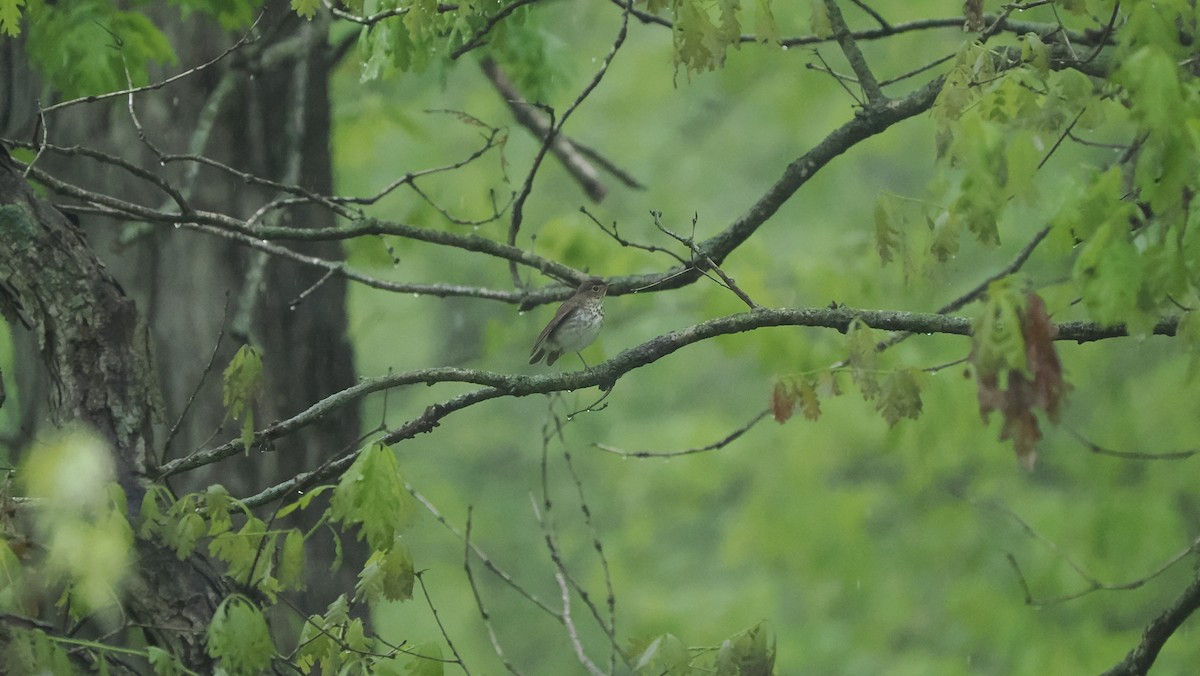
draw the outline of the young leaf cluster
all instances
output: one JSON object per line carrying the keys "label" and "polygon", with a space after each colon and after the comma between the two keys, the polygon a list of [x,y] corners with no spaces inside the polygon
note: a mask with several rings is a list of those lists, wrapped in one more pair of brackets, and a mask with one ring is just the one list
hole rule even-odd
{"label": "young leaf cluster", "polygon": [[728,638],[715,648],[688,648],[678,636],[667,633],[635,646],[632,654],[636,655],[632,672],[639,676],[666,674],[684,676],[697,673],[714,674],[718,676],[768,676],[774,673],[775,653],[775,641],[766,623],[759,623]]}
{"label": "young leaf cluster", "polygon": [[778,42],[780,36],[770,0],[756,0],[751,11],[747,11],[741,0],[719,0],[715,3],[696,0],[651,0],[646,7],[651,12],[667,11],[672,22],[673,60],[677,70],[681,67],[690,73],[698,73],[723,68],[730,48],[739,49],[742,41],[742,26],[744,15],[751,13],[757,41]]}
{"label": "young leaf cluster", "polygon": [[980,413],[985,422],[992,411],[1000,411],[1004,418],[1000,435],[1001,440],[1011,440],[1018,458],[1026,467],[1031,468],[1036,459],[1036,443],[1043,437],[1035,413],[1041,410],[1053,423],[1058,421],[1059,412],[1068,389],[1054,343],[1055,331],[1042,299],[1036,294],[1018,292],[1013,284],[1003,280],[992,285],[982,316],[975,326],[973,356],[976,372]]}
{"label": "young leaf cluster", "polygon": [[[917,369],[905,367],[881,371],[877,364],[878,342],[876,334],[861,320],[856,319],[851,323],[848,333],[849,355],[847,363],[850,376],[866,401],[873,401],[876,410],[890,426],[894,426],[903,418],[916,419],[922,411],[921,388],[922,372]],[[820,396],[838,396],[843,392],[837,378],[845,371],[824,370],[812,377],[800,376],[781,376],[772,391],[771,410],[777,422],[783,423],[799,410],[809,420],[817,420],[821,414]]]}
{"label": "young leaf cluster", "polygon": [[253,402],[261,392],[263,387],[263,364],[261,354],[251,345],[243,345],[237,352],[224,372],[224,404],[231,419],[241,421],[241,437],[243,444],[248,452],[254,435],[254,419]]}

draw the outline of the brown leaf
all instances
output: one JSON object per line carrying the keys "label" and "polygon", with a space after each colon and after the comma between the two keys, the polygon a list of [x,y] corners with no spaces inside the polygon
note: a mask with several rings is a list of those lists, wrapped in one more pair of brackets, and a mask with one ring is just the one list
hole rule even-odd
{"label": "brown leaf", "polygon": [[1062,367],[1054,345],[1056,329],[1051,322],[1042,299],[1032,292],[1028,297],[1025,311],[1022,317],[1022,330],[1025,342],[1028,367],[1033,376],[1033,404],[1045,411],[1051,422],[1058,422],[1059,408],[1069,387],[1062,378]]}
{"label": "brown leaf", "polygon": [[792,415],[795,407],[795,396],[790,386],[786,383],[782,381],[777,381],[773,389],[771,406],[774,417],[778,423],[782,424],[788,420]]}
{"label": "brown leaf", "polygon": [[982,12],[983,4],[983,0],[965,0],[963,4],[963,13],[965,21],[964,28],[969,31],[974,32],[980,32],[983,28],[983,16]]}
{"label": "brown leaf", "polygon": [[1002,388],[999,372],[985,370],[976,364],[980,416],[986,421],[991,411],[999,411],[1005,417],[999,439],[1011,440],[1018,458],[1027,469],[1032,469],[1037,457],[1036,444],[1043,438],[1035,413],[1038,408],[1044,411],[1051,422],[1058,422],[1059,410],[1069,386],[1063,379],[1061,364],[1054,345],[1055,330],[1041,298],[1031,292],[1027,298],[1026,306],[1020,315],[1021,328],[1026,350],[1028,374],[1012,368],[1006,372]]}

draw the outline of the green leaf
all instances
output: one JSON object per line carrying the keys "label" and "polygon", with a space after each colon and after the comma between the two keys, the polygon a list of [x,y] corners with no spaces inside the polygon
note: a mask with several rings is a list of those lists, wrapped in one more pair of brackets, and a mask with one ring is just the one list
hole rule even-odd
{"label": "green leaf", "polygon": [[304,623],[300,635],[297,661],[304,673],[309,673],[314,665],[320,664],[324,673],[338,673],[340,647],[331,634],[331,630],[341,632],[337,628],[348,621],[348,605],[345,595],[340,595],[329,606],[324,616],[314,616]]}
{"label": "green leaf", "polygon": [[1025,345],[1020,320],[1026,301],[1026,294],[1024,290],[1024,280],[1008,276],[990,284],[981,309],[974,322],[972,333],[974,344],[974,359],[978,369],[984,374],[995,374],[1010,371],[1026,372],[1027,368]]}
{"label": "green leaf", "polygon": [[275,537],[274,533],[268,533],[265,522],[252,516],[238,531],[224,532],[214,538],[209,544],[209,552],[215,557],[227,563],[229,576],[243,584],[258,585],[265,579],[270,569]]}
{"label": "green leaf", "polygon": [[389,447],[381,443],[376,443],[362,450],[352,466],[344,473],[331,498],[330,507],[331,518],[349,525],[359,523],[359,539],[365,539],[373,550],[382,551],[390,549],[399,534],[413,524],[419,512],[417,503],[407,491],[394,454]]}
{"label": "green leaf", "polygon": [[415,655],[408,664],[404,672],[408,676],[444,676],[444,663],[442,659],[442,651],[440,645],[434,642],[429,642],[416,646],[412,651]]}
{"label": "green leaf", "polygon": [[294,528],[289,530],[284,542],[280,555],[278,574],[279,581],[282,586],[289,589],[304,589],[304,572],[305,556],[304,549],[305,539],[303,533],[298,529]]}
{"label": "green leaf", "polygon": [[655,639],[639,656],[634,666],[634,673],[640,676],[689,676],[691,672],[691,666],[690,655],[682,641],[677,637],[671,634],[665,634]]}
{"label": "green leaf", "polygon": [[876,409],[884,418],[889,426],[893,426],[902,418],[917,419],[922,411],[919,380],[921,373],[918,369],[908,368],[895,371],[889,374],[883,382],[879,397],[876,402]]}
{"label": "green leaf", "polygon": [[314,18],[320,5],[320,0],[291,0],[291,8],[300,16],[310,20]]}
{"label": "green leaf", "polygon": [[313,499],[327,491],[331,490],[335,487],[331,485],[323,485],[314,488],[304,493],[298,500],[283,507],[277,512],[276,517],[281,519],[298,509],[302,510],[307,508]]}
{"label": "green leaf", "polygon": [[673,32],[675,47],[675,66],[683,66],[693,73],[711,70],[718,65],[723,56],[723,52],[719,55],[713,53],[712,47],[717,41],[716,34],[717,28],[708,15],[707,11],[695,2],[684,0],[675,7],[675,28]]}
{"label": "green leaf", "polygon": [[260,353],[250,345],[242,345],[224,372],[224,404],[230,418],[242,421],[241,439],[248,452],[253,438],[254,424],[252,404],[263,388],[263,365]]}
{"label": "green leaf", "polygon": [[715,661],[715,671],[718,676],[771,676],[774,672],[774,665],[776,653],[774,636],[770,636],[765,624],[760,623],[722,642]]}
{"label": "green leaf", "polygon": [[899,233],[893,224],[895,220],[893,199],[885,194],[880,194],[877,198],[874,210],[875,236],[875,243],[881,262],[885,265],[892,261],[894,252],[899,244]]}
{"label": "green leaf", "polygon": [[1127,324],[1131,335],[1144,335],[1152,328],[1157,317],[1151,310],[1149,301],[1140,294],[1143,282],[1141,261],[1130,237],[1128,225],[1110,220],[1102,225],[1082,247],[1074,267],[1074,278],[1081,289],[1084,303],[1093,319],[1105,325]]}
{"label": "green leaf", "polygon": [[12,37],[17,37],[20,32],[21,5],[24,5],[24,0],[0,0],[0,32]]}
{"label": "green leaf", "polygon": [[147,538],[161,532],[164,517],[159,500],[162,490],[151,489],[144,494],[138,514],[139,521],[138,536],[142,538]]}
{"label": "green leaf", "polygon": [[368,560],[360,574],[356,589],[356,599],[365,600],[372,604],[381,600],[402,601],[411,599],[415,580],[414,566],[409,550],[399,541],[386,551],[375,551]]}
{"label": "green leaf", "polygon": [[206,490],[204,496],[205,509],[209,524],[208,535],[216,535],[229,530],[232,526],[232,519],[230,513],[230,509],[234,502],[233,498],[224,487],[219,484],[212,484]]}
{"label": "green leaf", "polygon": [[204,536],[207,531],[207,526],[201,516],[193,511],[184,515],[176,524],[169,538],[164,530],[164,540],[173,547],[179,559],[184,559],[192,554],[200,537]]}
{"label": "green leaf", "polygon": [[859,387],[864,400],[873,400],[879,392],[876,361],[877,353],[876,347],[878,343],[873,331],[861,320],[856,318],[852,321],[848,330],[848,341],[849,355],[848,360],[853,380]]}
{"label": "green leaf", "polygon": [[1023,61],[1032,65],[1042,74],[1046,74],[1049,70],[1050,55],[1049,48],[1036,33],[1030,32],[1022,36],[1021,41],[1021,53]]}
{"label": "green leaf", "polygon": [[209,655],[220,661],[220,667],[232,673],[260,673],[270,666],[275,650],[266,620],[257,606],[241,595],[233,595],[226,598],[216,610],[207,632],[207,648]]}
{"label": "green leaf", "polygon": [[181,676],[188,672],[179,660],[170,653],[158,647],[151,646],[147,648],[147,658],[154,671],[157,676]]}
{"label": "green leaf", "polygon": [[755,33],[760,42],[773,44],[778,43],[781,39],[781,34],[771,6],[771,0],[756,0],[755,25]]}
{"label": "green leaf", "polygon": [[29,630],[14,626],[7,629],[9,633],[2,654],[2,672],[9,674],[48,674],[69,676],[79,672],[68,654],[57,642],[40,630]]}
{"label": "green leaf", "polygon": [[11,547],[16,546],[22,548],[28,547],[28,543],[0,538],[0,592],[12,589],[19,589],[24,587],[25,570],[20,558]]}
{"label": "green leaf", "polygon": [[103,0],[80,0],[70,3],[33,3],[28,8],[29,37],[27,47],[32,62],[40,73],[48,79],[53,88],[69,97],[110,92],[148,83],[150,64],[173,64],[178,60],[166,36],[142,13],[120,11],[114,3]]}

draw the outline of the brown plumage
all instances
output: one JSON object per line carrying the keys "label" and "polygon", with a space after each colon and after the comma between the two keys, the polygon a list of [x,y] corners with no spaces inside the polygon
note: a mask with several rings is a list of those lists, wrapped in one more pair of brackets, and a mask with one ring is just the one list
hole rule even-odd
{"label": "brown plumage", "polygon": [[545,356],[547,365],[552,365],[565,352],[578,352],[590,345],[598,337],[604,316],[602,301],[607,290],[607,284],[599,278],[591,277],[582,282],[573,296],[562,303],[554,316],[538,336],[531,352],[530,364],[537,363]]}

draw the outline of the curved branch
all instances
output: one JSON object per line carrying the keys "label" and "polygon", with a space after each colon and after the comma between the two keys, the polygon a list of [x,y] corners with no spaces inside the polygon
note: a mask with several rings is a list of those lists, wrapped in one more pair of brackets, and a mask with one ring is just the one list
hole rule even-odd
{"label": "curved branch", "polygon": [[[372,378],[327,397],[294,417],[273,423],[255,433],[249,447],[265,451],[272,442],[372,393],[404,385],[458,382],[485,386],[428,407],[422,415],[383,435],[379,441],[390,445],[436,428],[445,416],[483,401],[506,396],[517,397],[595,387],[609,390],[623,374],[654,362],[690,344],[719,336],[778,326],[802,326],[832,328],[844,332],[856,318],[874,329],[969,336],[973,328],[970,318],[928,313],[840,308],[758,309],[743,313],[716,318],[653,338],[585,371],[540,375],[505,374],[451,367],[425,369]],[[338,475],[348,467],[357,455],[357,450],[317,470],[299,475],[251,498],[251,506],[266,503],[298,487]],[[215,448],[196,452],[160,467],[159,478],[184,472],[244,452],[242,439],[235,439]],[[1057,325],[1057,340],[1084,342],[1129,335],[1124,326],[1106,327],[1091,322],[1068,322]],[[1178,320],[1165,318],[1154,329],[1156,335],[1175,335]]]}
{"label": "curved branch", "polygon": [[938,77],[908,96],[888,101],[882,105],[863,110],[853,119],[835,130],[808,152],[788,165],[783,174],[747,211],[724,230],[699,245],[718,265],[736,248],[744,242],[784,204],[796,191],[829,162],[863,140],[882,132],[899,122],[928,110],[933,104],[942,87],[945,77]]}
{"label": "curved branch", "polygon": [[1121,662],[1105,672],[1102,676],[1140,676],[1146,674],[1165,643],[1200,605],[1200,575],[1197,575],[1188,586],[1166,610],[1152,621],[1145,629],[1141,641],[1126,656]]}
{"label": "curved branch", "polygon": [[[1091,45],[1102,44],[1110,36],[1106,34],[1098,37],[1085,33],[1064,30],[1059,24],[1013,20],[1005,16],[988,14],[983,17],[988,26],[994,25],[996,29],[1019,35],[1031,32],[1043,37],[1061,31],[1071,42]],[[909,32],[944,28],[962,31],[963,17],[961,15],[937,19],[922,19],[894,24],[886,24],[876,28],[854,31],[850,33],[854,40],[863,41],[878,40]],[[634,9],[632,0],[609,0],[615,5],[629,11],[632,16],[644,24],[674,29],[675,24],[670,20],[642,10]],[[793,47],[827,43],[836,41],[833,36],[808,35],[781,39],[778,44],[785,47]],[[737,43],[763,43],[763,37],[745,33],[737,38]]]}

